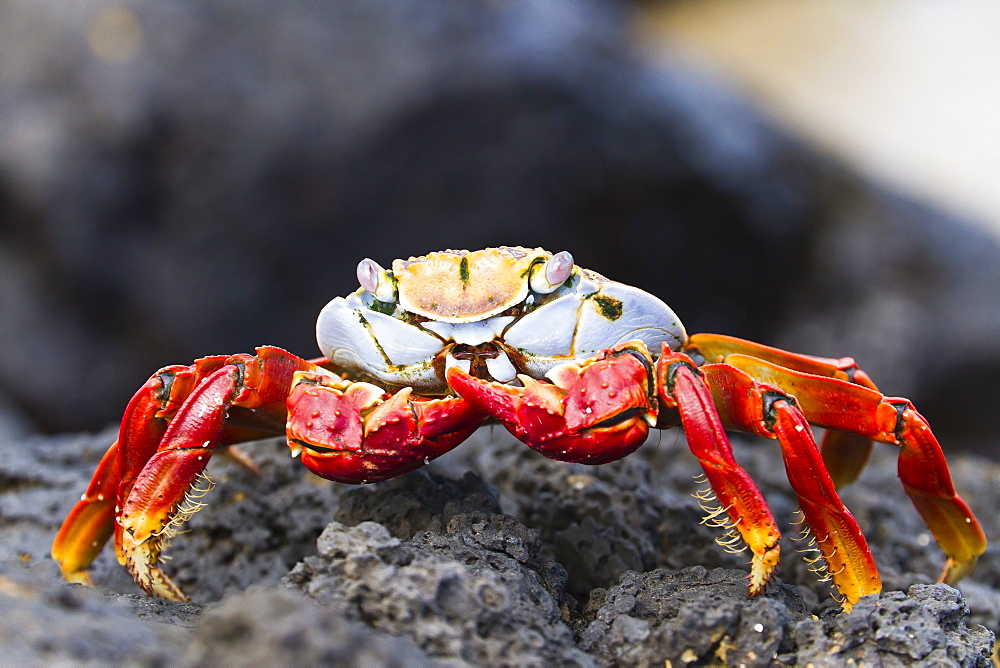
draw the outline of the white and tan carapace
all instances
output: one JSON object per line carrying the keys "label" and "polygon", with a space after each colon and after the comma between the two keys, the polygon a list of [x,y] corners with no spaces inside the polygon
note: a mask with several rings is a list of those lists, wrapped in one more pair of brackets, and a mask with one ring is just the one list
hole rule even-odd
{"label": "white and tan carapace", "polygon": [[625,341],[640,340],[651,350],[659,350],[664,342],[675,350],[686,342],[685,330],[674,312],[656,296],[574,265],[572,256],[565,251],[554,254],[540,248],[502,247],[475,251],[447,250],[393,262],[391,270],[385,270],[373,260],[365,259],[358,266],[360,289],[348,296],[335,298],[322,310],[317,323],[317,341],[326,358],[353,375],[397,387],[409,386],[424,394],[447,393],[446,369],[456,365],[479,376],[502,382],[512,382],[519,372],[540,380],[555,365],[588,357]]}

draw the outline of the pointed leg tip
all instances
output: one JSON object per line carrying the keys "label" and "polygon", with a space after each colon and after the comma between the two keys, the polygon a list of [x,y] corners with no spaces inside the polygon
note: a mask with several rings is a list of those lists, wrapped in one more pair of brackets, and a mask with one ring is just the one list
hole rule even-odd
{"label": "pointed leg tip", "polygon": [[64,578],[67,582],[78,584],[93,588],[94,584],[89,572],[86,570],[82,570],[78,571],[63,571],[62,574]]}
{"label": "pointed leg tip", "polygon": [[754,553],[751,564],[751,571],[749,577],[749,597],[755,597],[763,593],[773,577],[776,568],[780,558],[780,546],[776,544],[771,547],[766,549],[760,553]]}
{"label": "pointed leg tip", "polygon": [[126,539],[123,544],[123,550],[126,556],[125,566],[137,585],[150,596],[159,597],[169,601],[189,602],[190,600],[181,590],[158,566],[159,558],[163,547],[158,543],[157,536],[138,542]]}
{"label": "pointed leg tip", "polygon": [[159,567],[151,563],[140,563],[133,559],[128,562],[126,566],[137,585],[151,597],[157,597],[167,600],[181,602],[190,602],[190,600]]}
{"label": "pointed leg tip", "polygon": [[941,573],[938,578],[937,582],[954,586],[972,571],[975,566],[978,559],[978,555],[968,560],[961,561],[951,557],[948,558]]}

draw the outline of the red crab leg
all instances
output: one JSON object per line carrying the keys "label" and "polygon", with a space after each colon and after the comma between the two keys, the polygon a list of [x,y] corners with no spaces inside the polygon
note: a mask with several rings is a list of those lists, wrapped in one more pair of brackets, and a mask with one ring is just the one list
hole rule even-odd
{"label": "red crab leg", "polygon": [[457,446],[481,425],[486,415],[460,397],[426,398],[413,395],[409,387],[390,395],[374,385],[361,382],[353,383],[321,374],[303,372],[296,375],[288,401],[289,416],[287,426],[288,443],[294,455],[301,455],[302,463],[311,471],[324,478],[350,484],[368,483],[393,477],[420,467]]}
{"label": "red crab leg", "polygon": [[126,566],[138,585],[148,592],[173,600],[188,600],[157,566],[162,549],[171,536],[171,523],[210,458],[212,451],[221,444],[222,427],[227,409],[232,403],[238,389],[239,369],[234,365],[226,365],[211,374],[197,386],[174,416],[156,452],[148,461],[133,486],[121,509],[120,522],[122,529],[122,552],[126,559]]}
{"label": "red crab leg", "polygon": [[766,382],[779,387],[796,397],[809,421],[823,427],[848,431],[882,442],[900,446],[897,470],[905,490],[948,558],[939,580],[952,585],[969,572],[986,547],[986,540],[981,527],[966,503],[955,491],[944,455],[927,422],[905,398],[888,398],[873,390],[834,379],[817,377],[789,370],[762,360],[737,355],[727,358],[727,362]]}
{"label": "red crab leg", "polygon": [[[53,555],[68,579],[86,582],[86,569],[114,528],[117,556],[122,563],[131,562],[130,569],[144,573],[136,579],[148,592],[158,580],[161,595],[177,597],[168,580],[162,581],[155,564],[166,535],[159,537],[167,523],[157,526],[165,515],[174,515],[215,447],[282,432],[284,403],[294,370],[317,368],[312,364],[276,348],[264,347],[257,350],[257,356],[241,355],[203,358],[190,366],[165,367],[151,377],[135,395],[125,412],[118,440],[99,465],[90,488],[65,521],[53,544]],[[228,424],[223,425],[217,415],[212,425],[196,416],[199,407],[207,414],[219,411],[212,402],[219,402],[217,373],[225,367],[237,370],[240,379]],[[181,463],[186,439],[199,444],[201,451],[198,471],[185,470]],[[150,482],[162,474],[168,490],[157,489],[155,499],[149,496]],[[127,513],[132,507],[131,518],[114,523],[114,515]],[[185,418],[172,420],[186,404],[197,408],[185,410]],[[158,450],[175,450],[179,453],[157,456]],[[131,494],[138,480],[141,490]],[[224,420],[228,404],[221,413]]]}
{"label": "red crab leg", "polygon": [[[235,355],[224,359],[208,358],[196,364],[195,385],[171,419],[155,454],[150,457],[121,507],[122,551],[128,568],[138,585],[149,593],[176,600],[185,600],[184,595],[157,566],[160,553],[179,523],[183,522],[197,506],[187,506],[188,497],[215,449],[226,443],[225,422],[231,410],[252,426],[251,433],[269,424],[280,425],[285,413],[285,403],[295,371],[317,368],[308,362],[277,348],[263,347],[257,349],[257,356]],[[239,413],[240,409],[253,409],[253,414]],[[171,399],[176,394],[171,387]]]}
{"label": "red crab leg", "polygon": [[[849,609],[861,596],[881,591],[881,582],[867,543],[855,520],[839,498],[832,480],[827,472],[807,421],[793,398],[776,387],[758,382],[748,374],[728,364],[711,364],[702,367],[723,420],[739,429],[777,440],[781,447],[789,482],[797,495],[806,523],[811,529],[832,580],[845,599],[844,607]],[[837,380],[847,387],[858,387]]]}
{"label": "red crab leg", "polygon": [[750,583],[750,596],[756,596],[762,592],[779,560],[780,552],[779,541],[780,533],[765,500],[754,482],[747,473],[734,459],[731,446],[704,378],[689,357],[681,353],[672,353],[665,347],[657,368],[661,403],[678,410],[690,449],[699,460],[720,506],[714,513],[726,512],[730,526],[735,528],[752,552]]}
{"label": "red crab leg", "polygon": [[[768,361],[786,368],[810,374],[835,378],[857,384],[877,391],[877,387],[851,357],[828,358],[799,354],[730,336],[711,334],[692,335],[682,350],[693,356],[701,355],[707,363],[724,362],[728,355],[741,354]],[[869,460],[872,450],[872,440],[866,437],[843,431],[829,430],[824,434],[821,451],[827,470],[838,488],[855,481]]]}
{"label": "red crab leg", "polygon": [[86,491],[63,523],[53,543],[52,555],[67,580],[89,584],[90,580],[87,569],[111,535],[115,533],[116,554],[124,564],[120,549],[120,526],[114,522],[116,509],[127,495],[132,483],[156,448],[166,428],[166,420],[156,418],[169,402],[169,391],[164,391],[162,379],[186,371],[189,367],[173,366],[162,369],[149,379],[136,393],[126,409],[117,440],[111,446],[99,464]]}

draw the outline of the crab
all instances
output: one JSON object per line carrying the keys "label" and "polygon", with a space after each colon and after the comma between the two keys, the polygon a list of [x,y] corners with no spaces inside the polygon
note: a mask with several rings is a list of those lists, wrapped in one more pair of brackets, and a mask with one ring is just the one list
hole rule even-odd
{"label": "crab", "polygon": [[[681,427],[710,487],[700,498],[715,502],[707,520],[729,531],[719,542],[742,545],[750,550],[749,596],[762,593],[778,565],[780,530],[758,487],[733,456],[727,428],[776,439],[806,527],[816,544],[818,565],[833,582],[844,608],[881,589],[880,577],[865,538],[836,490],[859,477],[875,441],[898,446],[898,478],[947,557],[940,581],[954,583],[968,573],[987,546],[981,526],[953,486],[943,453],[929,426],[908,399],[885,397],[851,358],[831,359],[793,353],[725,335],[688,335],[674,312],[656,296],[576,266],[570,253],[501,246],[472,252],[448,250],[394,262],[390,271],[368,258],[358,264],[359,290],[334,299],[320,311],[316,331],[322,358],[307,360],[275,347],[259,347],[254,354],[204,357],[187,366],[168,366],[154,373],[127,405],[118,435],[53,541],[52,554],[67,580],[89,584],[88,567],[112,534],[117,557],[147,594],[183,601],[186,597],[160,567],[165,545],[197,507],[198,483],[213,453],[243,441],[284,434],[293,457],[318,476],[343,483],[367,484],[417,469],[459,445],[490,418],[531,448],[552,459],[596,465],[623,458],[641,446],[652,428]],[[815,442],[811,425],[826,428],[822,449]]]}

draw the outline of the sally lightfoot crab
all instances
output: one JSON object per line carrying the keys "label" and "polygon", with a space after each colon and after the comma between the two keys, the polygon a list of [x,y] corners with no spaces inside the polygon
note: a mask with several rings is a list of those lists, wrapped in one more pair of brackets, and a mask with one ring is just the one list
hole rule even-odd
{"label": "sally lightfoot crab", "polygon": [[[317,321],[317,338],[324,357],[307,361],[275,347],[258,347],[256,354],[204,357],[190,365],[161,368],[140,388],[126,408],[118,435],[56,537],[51,552],[68,580],[88,582],[87,568],[112,534],[117,557],[144,591],[170,599],[186,599],[159,566],[164,545],[197,507],[198,482],[213,452],[239,442],[285,433],[291,453],[318,476],[345,483],[370,483],[416,469],[457,446],[488,419],[495,419],[530,447],[555,460],[596,464],[617,460],[641,446],[650,429],[682,425],[717,502],[710,520],[728,529],[725,544],[744,543],[751,552],[749,594],[761,593],[779,561],[779,529],[756,484],[734,459],[725,428],[745,431],[778,441],[788,477],[825,569],[848,608],[863,595],[880,592],[882,582],[864,537],[836,490],[856,478],[866,463],[873,440],[898,446],[898,477],[947,557],[940,580],[953,584],[971,569],[987,544],[976,518],[954,490],[942,451],[928,424],[907,399],[885,397],[850,358],[830,359],[796,354],[727,336],[704,334],[688,336],[674,312],[656,297],[574,265],[571,254],[504,246],[478,251],[445,251],[393,262],[391,271],[366,258],[357,266],[360,290],[326,304]],[[816,445],[810,425],[827,428],[822,450]]]}

